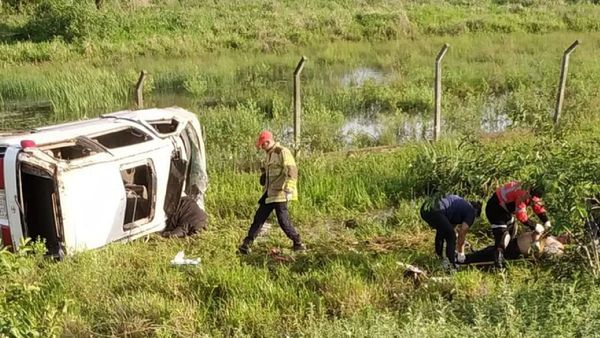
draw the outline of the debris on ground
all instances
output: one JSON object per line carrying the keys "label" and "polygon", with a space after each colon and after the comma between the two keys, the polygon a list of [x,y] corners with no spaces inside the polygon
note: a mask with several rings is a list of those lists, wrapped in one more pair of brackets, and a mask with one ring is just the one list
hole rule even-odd
{"label": "debris on ground", "polygon": [[343,222],[345,227],[350,229],[354,229],[358,227],[358,222],[354,219],[349,219]]}
{"label": "debris on ground", "polygon": [[283,254],[280,249],[276,248],[273,248],[269,251],[268,256],[270,257],[274,260],[278,262],[289,262],[293,260],[293,258],[289,256]]}
{"label": "debris on ground", "polygon": [[415,284],[419,284],[427,279],[428,279],[427,273],[423,270],[415,266],[408,264],[400,262],[396,263],[401,267],[405,269],[404,273],[403,274],[405,278],[408,278],[412,280]]}
{"label": "debris on ground", "polygon": [[199,265],[200,263],[200,258],[191,259],[189,258],[185,258],[185,255],[183,250],[179,251],[170,263],[172,264],[170,265]]}
{"label": "debris on ground", "polygon": [[[428,276],[427,272],[419,267],[401,262],[396,262],[398,266],[404,269],[403,277],[409,279],[417,286],[418,286],[425,282],[435,282],[440,283],[447,282],[451,280],[451,276],[432,277]],[[427,283],[423,285],[427,288]]]}

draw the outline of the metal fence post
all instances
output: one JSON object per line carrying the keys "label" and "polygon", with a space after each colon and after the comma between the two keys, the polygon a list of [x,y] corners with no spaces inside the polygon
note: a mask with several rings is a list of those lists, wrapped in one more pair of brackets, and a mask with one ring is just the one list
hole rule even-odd
{"label": "metal fence post", "polygon": [[441,62],[449,47],[449,46],[446,42],[438,54],[435,61],[435,73],[434,96],[434,129],[433,133],[434,141],[438,140],[441,133],[441,77],[442,79],[441,70]]}
{"label": "metal fence post", "polygon": [[555,125],[559,122],[561,112],[564,99],[564,94],[568,69],[569,59],[570,55],[578,45],[579,41],[577,40],[571,44],[564,52],[562,60],[560,77],[555,112],[553,120]]}
{"label": "metal fence post", "polygon": [[302,56],[294,72],[294,91],[293,95],[294,105],[293,117],[294,121],[294,150],[296,156],[300,148],[301,130],[301,103],[300,80],[300,75],[303,69],[304,65],[307,60],[306,56]]}
{"label": "metal fence post", "polygon": [[144,105],[143,98],[143,91],[144,81],[146,77],[147,73],[145,70],[142,70],[138,79],[136,86],[136,104],[138,109],[142,109]]}

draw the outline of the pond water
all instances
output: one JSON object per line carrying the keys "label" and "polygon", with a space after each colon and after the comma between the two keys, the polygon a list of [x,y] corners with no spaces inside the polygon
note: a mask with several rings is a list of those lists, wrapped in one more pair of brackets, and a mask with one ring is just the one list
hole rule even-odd
{"label": "pond water", "polygon": [[[339,132],[347,146],[351,146],[354,138],[358,136],[366,137],[376,142],[384,133],[389,140],[390,136],[397,142],[428,139],[432,138],[433,125],[430,114],[422,115],[412,115],[406,114],[392,117],[384,116],[376,102],[361,112],[346,112],[348,117]],[[0,125],[0,131],[26,130],[44,125],[56,123],[52,117],[52,106],[50,102],[0,102]],[[480,131],[488,133],[495,132],[502,132],[513,124],[507,113],[507,96],[502,96],[488,97],[476,115],[480,116],[478,123]],[[145,106],[150,107],[163,107],[176,106],[187,107],[193,110],[200,111],[207,108],[210,103],[204,103],[192,97],[173,92],[155,92],[145,97]],[[369,67],[357,67],[341,73],[338,79],[341,86],[362,86],[368,81],[383,85],[387,80],[386,74],[382,71]],[[443,117],[442,126],[444,130],[460,129],[461,126],[453,126]],[[293,132],[291,128],[287,128],[284,133],[284,141],[293,141]],[[90,116],[95,116],[94,112],[90,112]]]}
{"label": "pond water", "polygon": [[488,133],[505,131],[509,127],[512,125],[512,121],[507,113],[507,95],[496,97],[490,97],[485,103],[483,107],[481,122],[481,130]]}
{"label": "pond water", "polygon": [[[357,117],[359,118],[349,118],[341,128],[341,132],[345,142],[350,145],[354,137],[358,135],[362,135],[374,140],[378,139],[385,132],[391,133],[397,142],[403,142],[419,140],[433,139],[433,120],[431,115],[406,115],[399,119],[371,118]],[[503,132],[512,125],[512,121],[507,113],[507,97],[505,96],[487,98],[480,112],[480,118],[478,122],[480,132],[489,133]],[[442,132],[447,128],[458,130],[462,126],[451,126],[442,117]],[[368,111],[364,116],[377,116]]]}
{"label": "pond water", "polygon": [[342,75],[340,81],[341,85],[345,87],[356,86],[360,86],[364,85],[368,80],[376,84],[380,84],[384,83],[386,78],[384,72],[380,71],[373,68],[365,67],[358,67]]}

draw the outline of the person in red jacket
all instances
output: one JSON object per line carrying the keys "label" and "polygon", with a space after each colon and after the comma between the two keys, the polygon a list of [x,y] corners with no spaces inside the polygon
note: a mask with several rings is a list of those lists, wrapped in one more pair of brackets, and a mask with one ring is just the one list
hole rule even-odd
{"label": "person in red jacket", "polygon": [[[504,260],[504,252],[511,238],[516,236],[517,229],[515,223],[513,215],[523,224],[527,226],[534,232],[532,249],[539,248],[538,241],[540,235],[551,227],[546,211],[542,203],[542,197],[544,193],[544,186],[526,186],[519,182],[514,181],[506,184],[498,188],[488,201],[486,207],[486,215],[491,225],[494,238],[496,251],[495,256],[495,263],[497,267],[502,267]],[[531,206],[533,211],[544,225],[532,221],[528,216],[527,211],[527,206]]]}

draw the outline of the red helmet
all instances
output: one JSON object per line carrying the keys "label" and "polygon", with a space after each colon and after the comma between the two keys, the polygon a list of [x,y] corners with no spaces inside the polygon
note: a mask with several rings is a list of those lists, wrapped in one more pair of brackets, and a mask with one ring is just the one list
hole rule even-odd
{"label": "red helmet", "polygon": [[268,141],[273,141],[273,136],[271,132],[267,130],[262,130],[264,131],[260,132],[259,136],[256,142],[256,148],[260,149],[263,144]]}

